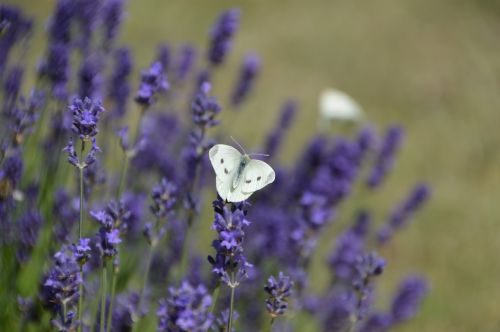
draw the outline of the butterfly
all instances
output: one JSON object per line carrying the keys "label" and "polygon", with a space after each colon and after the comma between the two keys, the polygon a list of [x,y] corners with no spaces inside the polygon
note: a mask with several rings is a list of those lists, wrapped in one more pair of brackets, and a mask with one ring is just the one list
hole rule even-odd
{"label": "butterfly", "polygon": [[245,153],[243,149],[244,154],[240,153],[238,150],[231,146],[222,144],[218,144],[209,149],[209,157],[216,175],[216,186],[219,196],[223,199],[229,202],[239,202],[245,200],[249,197],[256,191],[275,181],[275,173],[271,166],[260,160],[251,159],[249,155]]}

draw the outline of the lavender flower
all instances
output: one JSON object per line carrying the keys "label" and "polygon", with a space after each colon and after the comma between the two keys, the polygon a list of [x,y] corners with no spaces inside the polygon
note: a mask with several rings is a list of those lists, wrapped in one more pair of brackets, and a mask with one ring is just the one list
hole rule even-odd
{"label": "lavender flower", "polygon": [[104,35],[103,44],[105,50],[109,49],[112,43],[116,38],[122,21],[124,16],[124,0],[106,0],[103,6],[102,11],[102,19],[104,30]]}
{"label": "lavender flower", "polygon": [[245,236],[243,227],[250,224],[246,218],[245,203],[225,205],[222,199],[218,198],[213,204],[215,215],[215,220],[212,227],[218,234],[218,239],[213,241],[212,246],[216,251],[215,256],[209,256],[208,260],[212,266],[212,272],[219,276],[220,280],[229,286],[235,288],[247,275],[247,270],[252,267],[243,254],[243,243]]}
{"label": "lavender flower", "polygon": [[90,98],[85,98],[84,100],[80,99],[75,99],[69,108],[73,115],[73,119],[72,128],[73,132],[78,135],[81,140],[89,140],[97,135],[98,131],[97,126],[100,114],[105,109],[98,103],[93,102]]}
{"label": "lavender flower", "polygon": [[390,315],[382,313],[374,313],[367,317],[363,324],[362,324],[358,332],[384,332],[389,331],[392,324],[392,320]]}
{"label": "lavender flower", "polygon": [[169,288],[169,297],[160,301],[160,306],[157,312],[159,320],[158,327],[158,331],[168,331],[177,332],[185,331],[200,332],[207,331],[211,326],[214,319],[213,315],[209,311],[212,300],[208,294],[204,286],[200,285],[196,287],[191,286],[188,282],[183,282],[181,286],[177,289],[173,288]]}
{"label": "lavender flower", "polygon": [[277,280],[273,275],[269,278],[265,287],[264,286],[265,291],[270,295],[266,300],[266,308],[269,313],[273,318],[284,314],[288,307],[288,299],[291,295],[293,283],[289,277],[280,272]]}
{"label": "lavender flower", "polygon": [[76,2],[73,0],[58,0],[53,14],[49,24],[49,35],[51,44],[59,44],[68,45],[71,40],[71,23],[76,13]]}
{"label": "lavender flower", "polygon": [[255,82],[255,80],[259,73],[261,65],[260,60],[258,56],[254,54],[248,54],[245,58],[241,67],[238,80],[234,89],[231,96],[231,102],[234,107],[239,106],[246,98],[251,91]]}
{"label": "lavender flower", "polygon": [[39,65],[38,72],[39,77],[48,79],[52,87],[52,92],[57,99],[65,100],[67,96],[67,84],[70,75],[69,58],[70,49],[68,45],[61,43],[54,43],[49,45],[46,58]]}
{"label": "lavender flower", "polygon": [[78,243],[77,245],[73,244],[72,247],[73,255],[77,263],[81,266],[82,266],[90,259],[91,255],[90,239],[88,238],[80,238]]}
{"label": "lavender flower", "polygon": [[367,180],[367,186],[373,189],[378,187],[388,172],[392,169],[397,151],[402,143],[404,136],[404,132],[402,128],[398,126],[390,126],[387,130],[374,166]]}
{"label": "lavender flower", "polygon": [[[78,291],[81,281],[79,271],[79,266],[74,257],[71,251],[64,247],[54,255],[54,263],[44,280],[41,292],[42,292],[41,296],[44,306],[51,310],[56,315],[62,316],[63,308],[64,304],[68,308],[73,308],[78,299]],[[68,317],[64,317],[64,326]]]}
{"label": "lavender flower", "polygon": [[157,46],[157,61],[159,61],[162,65],[166,73],[167,72],[168,74],[171,61],[171,48],[169,44],[164,43]]}
{"label": "lavender flower", "polygon": [[196,49],[192,45],[186,44],[182,46],[177,64],[176,73],[176,82],[183,82],[189,74],[196,60]]}
{"label": "lavender flower", "polygon": [[136,102],[144,108],[147,108],[152,105],[155,101],[157,94],[162,92],[166,92],[169,88],[169,84],[167,80],[166,76],[164,72],[163,65],[158,61],[153,63],[147,71],[143,71],[141,75],[141,83],[135,99]]}
{"label": "lavender flower", "polygon": [[22,67],[16,65],[10,68],[5,79],[3,87],[3,99],[4,97],[3,106],[3,111],[4,115],[8,117],[14,115],[15,106],[19,96],[23,77],[24,71]]}
{"label": "lavender flower", "polygon": [[132,58],[130,50],[125,47],[116,50],[114,55],[115,63],[112,75],[109,83],[108,90],[109,91],[108,96],[114,103],[114,107],[112,113],[113,116],[120,118],[124,116],[126,109],[127,101],[131,91],[130,83],[128,82],[132,69]]}
{"label": "lavender flower", "polygon": [[191,106],[193,123],[201,128],[206,128],[216,126],[219,122],[215,120],[215,116],[221,111],[221,107],[218,102],[216,98],[208,95],[211,89],[211,85],[209,83],[205,83],[201,88],[199,93],[196,96]]}
{"label": "lavender flower", "polygon": [[101,9],[101,0],[77,0],[76,3],[77,9],[75,14],[80,26],[81,32],[79,35],[81,39],[79,41],[79,45],[85,55],[90,49],[90,43],[94,29],[96,28],[98,22],[99,12]]}
{"label": "lavender flower", "polygon": [[16,43],[29,35],[32,29],[32,23],[31,19],[26,18],[22,12],[18,7],[2,4],[0,7],[0,22],[2,22],[3,27],[0,42],[0,75],[3,74],[6,67],[10,52]]}
{"label": "lavender flower", "polygon": [[153,187],[152,194],[153,203],[150,207],[151,211],[158,219],[166,217],[172,210],[177,200],[177,186],[173,182],[169,181],[165,178],[163,178],[160,183],[159,183]]}
{"label": "lavender flower", "polygon": [[411,276],[402,281],[400,285],[397,293],[393,300],[391,311],[392,317],[392,321],[395,323],[401,323],[410,319],[415,315],[423,299],[427,292],[428,288],[426,281],[422,278],[417,276]]}
{"label": "lavender flower", "polygon": [[377,235],[378,242],[382,244],[388,242],[391,238],[394,232],[401,228],[406,226],[410,222],[413,215],[429,198],[430,194],[430,188],[425,184],[421,183],[416,185],[405,201],[398,205],[389,217],[386,223],[379,231]]}
{"label": "lavender flower", "polygon": [[54,203],[52,211],[55,220],[54,225],[54,234],[56,238],[59,242],[69,242],[71,232],[74,226],[79,220],[79,202],[77,197],[71,197],[62,187],[55,192],[54,199]]}
{"label": "lavender flower", "polygon": [[280,146],[284,136],[286,132],[289,128],[294,118],[297,111],[297,103],[293,100],[288,100],[283,104],[280,115],[275,127],[272,131],[268,136],[265,147],[264,151],[271,156],[275,156]]}
{"label": "lavender flower", "polygon": [[128,217],[130,213],[122,202],[116,203],[115,201],[111,201],[104,210],[96,212],[91,212],[91,216],[101,225],[98,235],[100,240],[99,246],[102,257],[107,259],[115,257],[118,252],[117,246],[121,243],[120,232],[126,230],[126,225],[123,220]]}
{"label": "lavender flower", "polygon": [[38,211],[29,210],[21,216],[17,223],[18,229],[19,247],[16,256],[20,263],[26,263],[30,257],[31,253],[37,242],[40,229],[43,222],[43,219],[41,215]]}
{"label": "lavender flower", "polygon": [[101,94],[100,90],[102,86],[103,79],[101,74],[103,65],[101,57],[95,55],[85,57],[83,61],[78,74],[79,80],[79,94],[80,98],[101,99]]}
{"label": "lavender flower", "polygon": [[323,318],[322,316],[324,330],[331,332],[339,332],[348,331],[353,322],[352,319],[355,312],[356,304],[356,298],[352,292],[344,292],[346,293],[341,293],[328,300],[328,301],[324,306],[325,310]]}
{"label": "lavender flower", "polygon": [[227,54],[231,50],[233,36],[238,28],[240,19],[240,13],[238,9],[231,9],[222,13],[213,27],[210,33],[210,44],[207,56],[210,63],[214,66],[222,64]]}

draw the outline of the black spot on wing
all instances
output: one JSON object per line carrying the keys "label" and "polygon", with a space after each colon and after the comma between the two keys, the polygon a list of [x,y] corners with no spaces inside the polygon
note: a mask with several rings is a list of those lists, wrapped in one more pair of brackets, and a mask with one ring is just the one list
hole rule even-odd
{"label": "black spot on wing", "polygon": [[220,160],[221,165],[222,164],[224,163],[224,159],[222,157]]}
{"label": "black spot on wing", "polygon": [[244,181],[248,184],[251,183],[251,180],[246,180]]}
{"label": "black spot on wing", "polygon": [[224,173],[227,174],[229,173],[227,169],[228,168],[224,168]]}
{"label": "black spot on wing", "polygon": [[257,179],[257,181],[260,181],[261,180],[261,176],[258,176]]}

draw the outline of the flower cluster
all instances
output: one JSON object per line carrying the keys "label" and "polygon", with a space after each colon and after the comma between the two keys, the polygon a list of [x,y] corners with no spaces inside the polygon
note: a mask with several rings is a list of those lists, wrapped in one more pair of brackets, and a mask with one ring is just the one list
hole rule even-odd
{"label": "flower cluster", "polygon": [[120,232],[125,229],[126,225],[123,220],[128,217],[130,213],[122,202],[111,201],[104,210],[96,212],[91,212],[91,216],[100,224],[99,234],[99,245],[101,252],[102,258],[111,258],[115,256],[118,250],[117,247],[121,242]]}
{"label": "flower cluster", "polygon": [[208,59],[213,66],[222,64],[227,54],[230,50],[232,45],[232,38],[239,26],[240,14],[239,10],[235,9],[230,9],[220,15],[219,19],[213,27],[210,34],[211,39],[210,42],[210,47],[207,54]]}
{"label": "flower cluster", "polygon": [[195,287],[187,282],[183,282],[179,288],[169,288],[169,296],[165,299],[161,300],[157,315],[159,319],[158,330],[163,332],[172,331],[187,331],[200,332],[207,331],[211,326],[214,319],[213,315],[209,312],[212,302],[211,298],[204,286],[202,285]]}
{"label": "flower cluster", "polygon": [[240,70],[239,78],[234,90],[231,96],[231,102],[233,106],[237,106],[241,104],[245,99],[252,89],[257,76],[260,70],[260,60],[258,56],[254,54],[248,54],[245,58]]}
{"label": "flower cluster", "polygon": [[246,218],[245,203],[235,204],[225,204],[223,200],[219,198],[213,203],[215,218],[212,228],[218,232],[218,239],[213,241],[212,246],[216,251],[215,256],[209,256],[208,259],[212,267],[212,271],[225,283],[230,287],[236,287],[243,279],[247,277],[247,272],[252,266],[246,259],[243,253],[243,243],[245,236],[243,228],[251,223]]}
{"label": "flower cluster", "polygon": [[288,299],[292,293],[293,282],[291,280],[289,276],[285,276],[282,272],[280,272],[277,280],[274,276],[269,277],[266,285],[264,288],[269,296],[266,300],[266,308],[269,313],[272,317],[276,317],[284,314],[288,308]]}
{"label": "flower cluster", "polygon": [[169,84],[165,75],[163,65],[159,62],[154,62],[149,69],[142,72],[141,77],[141,83],[139,89],[135,98],[135,101],[144,108],[148,108],[150,106],[154,103],[158,93],[166,92],[169,88]]}

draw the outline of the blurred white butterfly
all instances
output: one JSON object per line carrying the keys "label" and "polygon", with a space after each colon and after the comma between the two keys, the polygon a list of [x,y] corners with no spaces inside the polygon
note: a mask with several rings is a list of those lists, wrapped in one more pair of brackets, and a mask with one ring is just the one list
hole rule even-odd
{"label": "blurred white butterfly", "polygon": [[256,191],[275,181],[275,172],[268,164],[262,161],[251,159],[249,155],[245,153],[243,149],[244,155],[230,145],[218,144],[209,149],[209,157],[216,175],[216,185],[217,191],[221,198],[229,202],[239,202],[245,200]]}
{"label": "blurred white butterfly", "polygon": [[321,117],[326,120],[356,121],[361,119],[363,116],[363,112],[359,104],[347,94],[341,91],[329,88],[331,89],[325,89],[321,94],[319,100],[319,109]]}

